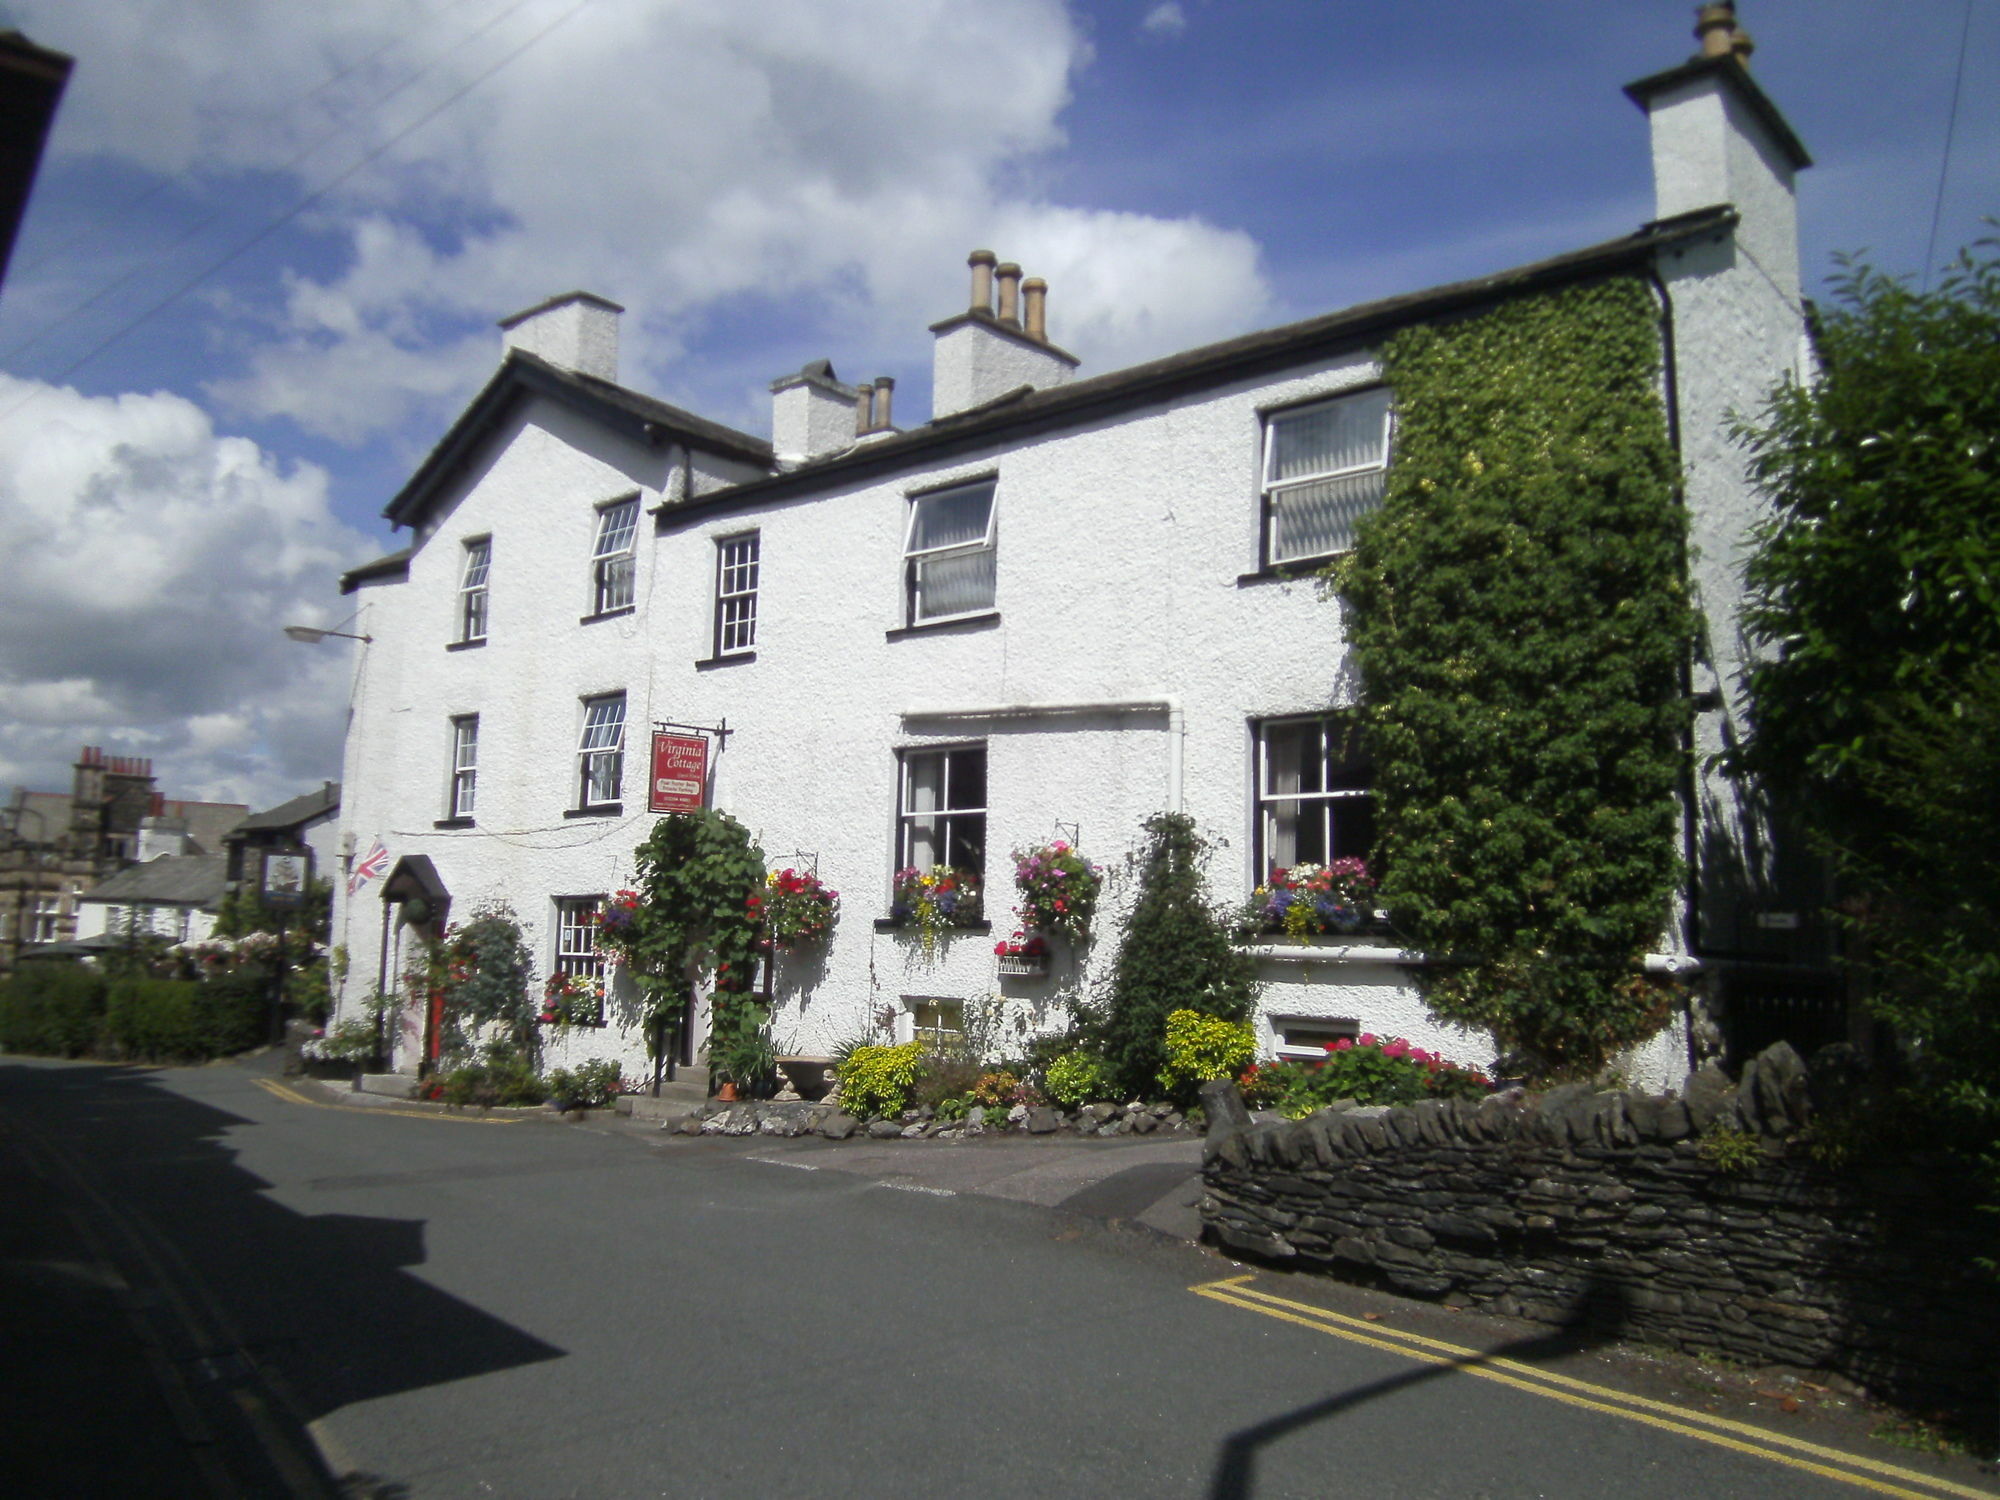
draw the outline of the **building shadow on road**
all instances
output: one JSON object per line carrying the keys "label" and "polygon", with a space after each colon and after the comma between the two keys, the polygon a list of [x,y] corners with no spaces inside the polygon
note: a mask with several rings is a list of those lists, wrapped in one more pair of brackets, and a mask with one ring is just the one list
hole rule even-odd
{"label": "building shadow on road", "polygon": [[1564,1327],[1479,1352],[1426,1364],[1403,1373],[1332,1394],[1229,1434],[1221,1443],[1207,1494],[1209,1500],[1253,1500],[1257,1460],[1262,1450],[1289,1436],[1366,1404],[1469,1369],[1505,1359],[1526,1363],[1584,1353],[1610,1342],[1624,1301],[1615,1285],[1595,1284],[1576,1302]]}
{"label": "building shadow on road", "polygon": [[[131,1470],[131,1446],[119,1439],[138,1420],[161,1437],[155,1456],[163,1465],[178,1459],[172,1439],[221,1455],[252,1492],[394,1496],[395,1484],[338,1482],[323,1467],[305,1424],[348,1405],[560,1357],[567,1353],[409,1274],[426,1260],[424,1220],[295,1212],[263,1190],[271,1186],[237,1164],[224,1132],[253,1122],[161,1086],[147,1070],[121,1067],[0,1065],[0,1192],[13,1201],[0,1232],[0,1305],[8,1308],[8,1365],[40,1372],[30,1398],[0,1408],[0,1489],[14,1494],[160,1494]],[[285,1487],[260,1489],[258,1475]]]}

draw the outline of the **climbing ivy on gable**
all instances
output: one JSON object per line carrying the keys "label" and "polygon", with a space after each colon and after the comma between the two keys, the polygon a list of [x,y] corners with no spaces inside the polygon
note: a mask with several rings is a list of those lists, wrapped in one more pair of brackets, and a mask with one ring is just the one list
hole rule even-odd
{"label": "climbing ivy on gable", "polygon": [[1454,961],[1425,971],[1426,1002],[1440,1018],[1486,1027],[1533,1074],[1585,1074],[1664,1023],[1665,997],[1641,976],[1639,958],[1659,940],[1679,876],[1676,799],[1688,712],[1680,676],[1695,626],[1684,580],[1685,519],[1660,399],[1658,311],[1641,281],[1625,277],[1512,300],[1474,318],[1405,330],[1387,344],[1384,370],[1396,397],[1396,445],[1384,505],[1358,528],[1356,548],[1329,568],[1364,682],[1362,723],[1375,765],[1381,899],[1415,947]]}

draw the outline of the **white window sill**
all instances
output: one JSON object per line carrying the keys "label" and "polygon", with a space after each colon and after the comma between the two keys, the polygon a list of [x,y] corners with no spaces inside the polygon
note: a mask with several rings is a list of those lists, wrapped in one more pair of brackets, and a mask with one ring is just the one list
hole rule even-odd
{"label": "white window sill", "polygon": [[1240,945],[1239,950],[1260,961],[1311,963],[1363,963],[1420,965],[1428,962],[1421,953],[1386,944],[1374,944],[1344,938],[1335,940],[1313,939],[1302,942],[1285,941]]}

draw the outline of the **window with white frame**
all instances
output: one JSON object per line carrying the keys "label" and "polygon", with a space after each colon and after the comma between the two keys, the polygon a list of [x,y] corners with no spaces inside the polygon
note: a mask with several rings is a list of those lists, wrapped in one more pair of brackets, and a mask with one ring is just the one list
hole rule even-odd
{"label": "window with white frame", "polygon": [[594,614],[601,614],[630,607],[634,604],[635,554],[639,501],[636,496],[601,507],[598,516],[598,529],[593,555]]}
{"label": "window with white frame", "polygon": [[717,572],[715,602],[714,656],[719,657],[751,651],[755,647],[760,569],[760,537],[758,531],[717,539]]}
{"label": "window with white frame", "polygon": [[593,896],[557,898],[555,972],[559,975],[586,982],[599,992],[594,1016],[587,1011],[579,1013],[572,1001],[568,1013],[572,1024],[603,1025],[602,990],[606,975],[606,960],[597,945],[598,919],[603,897]]}
{"label": "window with white frame", "polygon": [[464,642],[483,641],[487,635],[491,538],[480,538],[465,542],[459,602],[459,641]]}
{"label": "window with white frame", "polygon": [[626,700],[623,692],[584,699],[584,722],[578,750],[578,807],[587,808],[615,803],[619,800],[622,783],[622,754]]}
{"label": "window with white frame", "polygon": [[1350,716],[1337,716],[1266,722],[1257,727],[1257,844],[1260,873],[1301,864],[1324,864],[1336,858],[1368,858],[1375,840],[1371,768],[1359,744],[1358,732]]}
{"label": "window with white frame", "polygon": [[990,479],[912,497],[906,544],[907,624],[913,624],[989,610],[994,606],[996,578],[995,514],[995,481]]}
{"label": "window with white frame", "polygon": [[897,867],[925,870],[941,865],[983,875],[987,808],[987,753],[984,744],[932,750],[905,750],[901,756]]}
{"label": "window with white frame", "polygon": [[1391,393],[1383,386],[1267,415],[1263,474],[1264,562],[1275,565],[1338,554],[1352,548],[1356,521],[1381,503],[1385,488],[1391,436]]}
{"label": "window with white frame", "polygon": [[452,763],[448,816],[455,819],[469,819],[474,816],[477,774],[479,715],[463,715],[451,719]]}

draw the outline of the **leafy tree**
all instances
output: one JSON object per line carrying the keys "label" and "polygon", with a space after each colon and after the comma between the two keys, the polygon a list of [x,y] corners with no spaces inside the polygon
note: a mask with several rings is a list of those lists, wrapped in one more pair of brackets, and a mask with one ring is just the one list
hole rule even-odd
{"label": "leafy tree", "polygon": [[1518,1066],[1540,1075],[1587,1074],[1664,1023],[1666,996],[1642,977],[1639,960],[1660,936],[1680,872],[1675,838],[1688,711],[1679,681],[1695,626],[1684,582],[1685,517],[1660,400],[1657,308],[1638,279],[1618,279],[1512,300],[1484,315],[1400,332],[1385,348],[1386,375],[1396,394],[1397,450],[1383,506],[1359,526],[1355,548],[1330,570],[1363,679],[1362,733],[1374,761],[1381,899],[1413,946],[1449,961],[1423,972],[1426,1002],[1440,1017],[1491,1030]]}
{"label": "leafy tree", "polygon": [[1191,816],[1160,812],[1146,821],[1147,845],[1141,857],[1140,890],[1118,952],[1098,1043],[1124,1097],[1139,1099],[1156,1091],[1158,1077],[1167,1061],[1166,1032],[1169,1014],[1185,1010],[1238,1023],[1248,1018],[1256,998],[1255,962],[1232,945],[1228,917],[1208,900],[1201,877],[1207,846],[1197,833]]}
{"label": "leafy tree", "polygon": [[1763,782],[1832,856],[1875,1006],[1896,1028],[1932,1081],[1967,1092],[2000,1121],[2000,299],[2000,241],[1985,239],[1961,254],[1936,291],[1925,294],[1862,264],[1844,261],[1820,325],[1821,379],[1780,386],[1757,422],[1739,431],[1773,508],[1746,569],[1752,630],[1770,652],[1747,672],[1753,730],[1735,765]]}

